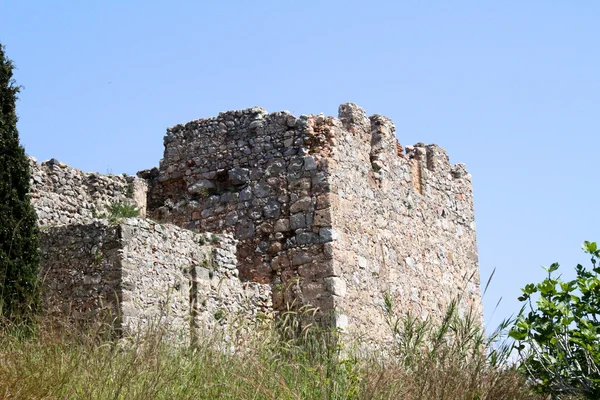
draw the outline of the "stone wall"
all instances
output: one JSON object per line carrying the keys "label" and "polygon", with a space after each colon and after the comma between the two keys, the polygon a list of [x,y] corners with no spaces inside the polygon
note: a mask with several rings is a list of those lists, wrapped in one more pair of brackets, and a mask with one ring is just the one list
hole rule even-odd
{"label": "stone wall", "polygon": [[335,277],[330,279],[335,301],[338,326],[346,327],[355,335],[381,342],[390,337],[383,317],[384,293],[391,295],[396,310],[400,312],[411,311],[413,315],[439,317],[454,297],[460,296],[459,312],[464,312],[472,305],[477,315],[482,315],[471,180],[462,163],[452,167],[444,150],[437,146],[419,144],[407,147],[406,154],[398,154],[394,125],[389,119],[376,115],[368,118],[363,110],[352,104],[340,106],[340,121],[331,121],[329,129],[336,146],[329,161],[329,172],[332,225],[336,233],[333,252]]}
{"label": "stone wall", "polygon": [[[42,227],[47,227],[42,236],[45,270],[46,302],[51,311],[81,317],[109,311],[121,313],[124,327],[143,325],[168,309],[168,325],[197,333],[204,327],[227,326],[237,313],[254,318],[274,308],[282,311],[290,302],[318,306],[325,321],[350,333],[382,343],[390,339],[383,317],[385,295],[391,296],[397,311],[439,318],[451,300],[459,295],[461,312],[472,306],[477,314],[482,314],[471,179],[463,164],[451,165],[444,150],[436,145],[399,146],[392,121],[380,115],[368,117],[363,109],[351,103],[340,106],[338,118],[316,115],[293,116],[288,112],[268,113],[261,108],[232,111],[169,128],[164,139],[165,152],[158,168],[139,172],[137,177],[84,173],[53,160],[39,164],[32,160],[32,198]],[[163,224],[133,218],[114,226],[97,220],[111,203],[129,203]]]}
{"label": "stone wall", "polygon": [[67,316],[80,321],[95,321],[103,312],[118,317],[116,325],[126,332],[133,332],[159,321],[179,337],[187,339],[192,326],[192,333],[198,335],[201,329],[217,326],[224,327],[241,318],[249,321],[269,312],[271,301],[270,286],[253,283],[242,283],[237,277],[235,247],[235,241],[231,236],[197,234],[172,225],[163,225],[147,220],[131,218],[112,226],[102,220],[87,224],[50,227],[42,231],[42,278],[45,308],[55,315]]}
{"label": "stone wall", "polygon": [[109,226],[106,222],[98,221],[94,223],[78,225],[66,225],[42,229],[40,235],[41,259],[41,278],[44,309],[53,316],[69,316],[75,321],[95,321],[104,322],[109,321],[119,315],[118,303],[121,293],[121,270],[119,253],[121,245],[119,237],[119,226]]}
{"label": "stone wall", "polygon": [[395,136],[395,128],[389,119],[376,115],[368,118],[362,109],[353,104],[341,105],[339,118],[309,115],[297,118],[286,112],[268,113],[260,108],[222,113],[217,117],[194,121],[168,129],[165,139],[165,153],[158,169],[143,171],[138,175],[151,181],[148,199],[149,213],[155,218],[185,227],[214,232],[231,232],[238,240],[238,266],[242,279],[272,284],[274,308],[282,309],[285,302],[295,301],[316,306],[323,311],[334,311],[335,325],[358,335],[366,333],[376,341],[384,341],[385,329],[382,316],[384,292],[390,294],[401,312],[409,310],[423,316],[439,317],[450,299],[461,294],[461,311],[471,304],[481,313],[471,178],[462,164],[451,166],[444,151],[437,146],[419,144],[402,149]]}
{"label": "stone wall", "polygon": [[218,117],[195,121],[169,129],[165,138],[165,154],[158,170],[140,172],[139,176],[150,180],[149,215],[159,220],[171,222],[187,228],[211,232],[231,232],[238,240],[238,267],[243,280],[272,284],[274,289],[274,307],[281,309],[285,303],[300,297],[301,303],[310,303],[324,310],[332,309],[331,297],[327,293],[323,278],[331,274],[331,228],[329,223],[327,194],[328,190],[327,171],[321,161],[326,155],[326,138],[308,130],[308,116],[297,118],[286,112],[267,114],[261,107],[246,110],[221,113]]}
{"label": "stone wall", "polygon": [[43,226],[52,226],[77,223],[85,223],[108,214],[107,206],[113,203],[121,203],[135,206],[139,209],[141,218],[145,216],[146,210],[147,185],[145,181],[135,176],[86,173],[53,159],[40,163],[30,157],[31,177],[31,198],[38,217],[38,225]]}

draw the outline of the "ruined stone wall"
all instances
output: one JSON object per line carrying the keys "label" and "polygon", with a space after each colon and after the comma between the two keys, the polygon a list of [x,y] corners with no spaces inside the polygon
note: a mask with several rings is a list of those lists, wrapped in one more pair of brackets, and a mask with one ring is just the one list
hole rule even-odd
{"label": "ruined stone wall", "polygon": [[71,167],[54,159],[40,163],[30,157],[31,177],[31,199],[38,217],[38,225],[43,226],[49,226],[89,222],[107,214],[107,206],[114,202],[136,206],[140,212],[140,216],[144,218],[146,211],[147,185],[145,181],[135,176],[117,175],[105,175],[97,173],[86,173]]}
{"label": "ruined stone wall", "polygon": [[169,129],[165,138],[165,154],[158,170],[141,172],[140,176],[151,180],[148,202],[150,215],[162,221],[172,222],[184,227],[211,232],[231,232],[238,240],[238,266],[242,279],[272,284],[274,289],[273,301],[276,308],[282,308],[285,302],[295,298],[328,311],[333,306],[323,278],[331,275],[331,229],[328,216],[328,186],[326,166],[321,163],[327,153],[326,137],[309,129],[308,117],[297,118],[286,112],[267,114],[261,107],[246,110],[221,113],[218,117],[195,121]]}
{"label": "ruined stone wall", "polygon": [[[368,117],[359,106],[348,104],[340,106],[339,118],[309,115],[295,117],[288,112],[267,113],[263,108],[232,111],[169,128],[164,140],[165,152],[159,168],[138,172],[139,178],[85,173],[53,160],[39,164],[32,161],[32,198],[41,226],[50,228],[43,232],[46,302],[53,311],[83,316],[108,310],[121,312],[125,327],[143,325],[169,308],[168,326],[193,328],[192,332],[229,323],[225,315],[243,314],[252,318],[269,311],[271,306],[281,311],[290,301],[319,307],[326,320],[356,336],[364,336],[380,344],[389,339],[384,320],[384,295],[389,295],[397,311],[439,318],[453,297],[461,296],[460,313],[472,306],[481,316],[481,306],[471,178],[462,164],[451,166],[444,150],[435,145],[399,146],[391,120],[378,115]],[[97,220],[114,201],[135,205],[154,219],[182,227],[132,219],[113,227]],[[60,300],[68,299],[68,311]],[[210,232],[222,234],[217,241]]]}
{"label": "ruined stone wall", "polygon": [[197,234],[172,225],[163,225],[144,219],[128,219],[115,226],[99,221],[89,224],[52,227],[42,230],[42,279],[45,309],[55,315],[67,316],[83,322],[95,321],[102,314],[108,313],[117,318],[117,326],[131,332],[159,322],[180,338],[187,340],[191,332],[198,335],[201,329],[217,326],[224,328],[241,318],[250,321],[270,311],[271,297],[269,286],[253,283],[243,283],[237,278],[235,244],[233,237]]}
{"label": "ruined stone wall", "polygon": [[121,290],[121,270],[119,252],[121,246],[118,233],[119,226],[110,226],[104,222],[99,221],[91,224],[73,225],[42,228],[40,233],[41,263],[40,279],[41,280],[44,310],[51,315],[59,317],[68,315],[75,321],[88,321],[109,322],[119,314],[117,305]]}
{"label": "ruined stone wall", "polygon": [[361,108],[349,103],[340,107],[341,129],[336,120],[332,125],[331,132],[336,145],[329,163],[329,176],[331,192],[332,223],[336,236],[333,246],[335,277],[331,281],[335,288],[334,294],[338,326],[345,327],[356,336],[366,337],[377,342],[384,341],[391,336],[384,320],[384,292],[390,295],[396,311],[402,313],[409,311],[414,315],[424,317],[439,317],[456,295],[461,297],[459,312],[465,312],[471,305],[480,316],[482,312],[480,296],[471,178],[462,164],[451,166],[444,150],[437,146],[419,144],[407,147],[407,154],[399,154],[394,125],[389,119],[376,115],[369,118]]}
{"label": "ruined stone wall", "polygon": [[422,316],[440,317],[451,298],[462,295],[461,311],[471,304],[481,313],[471,180],[463,165],[450,166],[444,150],[434,145],[410,145],[405,153],[395,137],[395,128],[389,119],[379,116],[367,117],[363,110],[352,104],[341,105],[339,118],[309,115],[297,118],[286,112],[268,114],[259,108],[221,113],[218,117],[199,120],[170,128],[165,139],[165,154],[158,169],[143,172],[139,175],[150,180],[149,212],[156,218],[186,227],[215,232],[232,232],[238,240],[238,265],[243,279],[273,284],[274,307],[281,309],[286,301],[296,300],[335,312],[334,325],[358,335],[364,334],[378,342],[384,341],[383,294],[390,293],[399,312],[411,311]]}

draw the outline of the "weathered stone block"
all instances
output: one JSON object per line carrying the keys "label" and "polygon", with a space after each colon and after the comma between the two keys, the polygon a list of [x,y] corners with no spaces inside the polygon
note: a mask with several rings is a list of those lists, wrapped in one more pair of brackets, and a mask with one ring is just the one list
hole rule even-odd
{"label": "weathered stone block", "polygon": [[230,182],[234,185],[242,185],[247,183],[250,179],[250,173],[249,169],[245,168],[236,167],[229,170],[228,174]]}
{"label": "weathered stone block", "polygon": [[193,184],[188,188],[188,192],[193,195],[208,195],[209,191],[215,187],[215,186],[211,181],[206,179],[202,179]]}
{"label": "weathered stone block", "polygon": [[319,235],[316,234],[312,232],[301,232],[296,234],[296,242],[300,245],[310,244],[319,242]]}
{"label": "weathered stone block", "polygon": [[304,162],[304,170],[307,171],[312,171],[317,169],[317,165],[315,160],[314,157],[310,156],[305,156],[303,160]]}
{"label": "weathered stone block", "polygon": [[290,230],[291,228],[289,219],[280,219],[275,222],[274,228],[273,228],[275,232],[285,232]]}
{"label": "weathered stone block", "polygon": [[249,221],[245,221],[245,222],[236,226],[236,233],[238,238],[243,239],[249,238],[253,236],[255,231],[255,226],[253,222]]}
{"label": "weathered stone block", "polygon": [[290,213],[296,213],[307,210],[311,207],[312,203],[312,199],[311,197],[305,196],[298,200],[293,203],[290,207]]}
{"label": "weathered stone block", "polygon": [[275,200],[270,200],[267,204],[263,209],[263,213],[266,218],[276,218],[280,216],[281,214],[281,206],[279,202]]}
{"label": "weathered stone block", "polygon": [[314,222],[313,222],[315,226],[331,226],[332,224],[330,211],[326,209],[327,210],[319,210],[315,211],[314,216]]}
{"label": "weathered stone block", "polygon": [[283,268],[286,268],[290,266],[290,262],[288,257],[284,255],[280,255],[282,256],[277,256],[272,259],[271,262],[271,268],[275,271],[279,270]]}
{"label": "weathered stone block", "polygon": [[296,266],[304,264],[309,263],[313,260],[313,256],[308,253],[304,252],[300,252],[296,254],[295,254],[292,259],[292,265]]}
{"label": "weathered stone block", "polygon": [[332,228],[320,228],[319,231],[319,237],[321,242],[329,242],[333,240],[334,240],[334,236],[335,234]]}
{"label": "weathered stone block", "polygon": [[347,288],[346,283],[344,279],[339,277],[328,277],[324,279],[324,281],[327,289],[331,294],[342,297],[346,297]]}
{"label": "weathered stone block", "polygon": [[254,187],[254,193],[257,197],[261,198],[268,197],[271,193],[271,189],[269,185],[263,182],[258,182]]}
{"label": "weathered stone block", "polygon": [[290,218],[290,226],[293,230],[306,227],[307,226],[306,221],[306,215],[303,213],[296,213],[298,214],[293,214]]}

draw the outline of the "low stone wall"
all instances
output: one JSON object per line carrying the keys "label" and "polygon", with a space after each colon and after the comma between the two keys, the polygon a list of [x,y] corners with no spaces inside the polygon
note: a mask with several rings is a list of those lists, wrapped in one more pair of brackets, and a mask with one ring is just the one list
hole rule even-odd
{"label": "low stone wall", "polygon": [[232,237],[198,234],[170,225],[162,225],[149,220],[131,218],[114,225],[99,221],[89,224],[52,227],[43,230],[41,239],[43,260],[42,278],[45,308],[55,315],[67,316],[81,322],[97,320],[100,313],[106,312],[118,317],[115,324],[126,332],[138,331],[154,323],[167,327],[182,340],[188,340],[190,333],[198,336],[200,329],[218,326],[225,329],[233,322],[238,323],[240,318],[249,322],[271,311],[271,296],[269,286],[255,283],[242,283],[237,276],[235,252],[235,242]]}
{"label": "low stone wall", "polygon": [[112,203],[121,203],[138,207],[140,217],[145,217],[147,184],[144,180],[134,176],[120,175],[107,175],[96,173],[87,173],[71,167],[54,159],[40,163],[36,162],[35,158],[30,158],[31,178],[31,186],[30,190],[32,203],[36,211],[39,226],[51,226],[89,222],[108,214],[107,207]]}
{"label": "low stone wall", "polygon": [[211,250],[205,263],[197,266],[190,271],[192,282],[192,303],[194,319],[194,325],[198,333],[211,330],[218,326],[225,327],[235,324],[239,325],[240,320],[261,320],[272,313],[271,286],[253,282],[241,282],[238,277],[236,250],[237,241],[230,234],[195,234],[202,241],[208,244],[207,248]]}

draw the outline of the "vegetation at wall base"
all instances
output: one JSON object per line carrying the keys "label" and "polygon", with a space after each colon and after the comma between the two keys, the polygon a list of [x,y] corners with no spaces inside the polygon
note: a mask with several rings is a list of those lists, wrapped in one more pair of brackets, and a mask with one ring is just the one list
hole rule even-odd
{"label": "vegetation at wall base", "polygon": [[[522,290],[524,294],[518,299],[525,303],[509,335],[517,341],[516,345],[521,357],[521,370],[528,375],[539,391],[551,395],[553,400],[565,399],[574,396],[589,399],[600,399],[600,250],[595,242],[586,241],[583,245],[584,252],[590,255],[592,268],[588,269],[581,265],[575,266],[576,278],[570,281],[565,281],[553,275],[560,267],[556,262],[546,269],[548,277],[538,284],[528,284]],[[539,293],[539,297],[534,300],[533,296]]]}
{"label": "vegetation at wall base", "polygon": [[38,231],[35,212],[29,200],[29,183],[30,177],[29,162],[20,143],[17,128],[16,100],[19,89],[13,78],[13,64],[5,55],[4,47],[0,43],[0,306],[1,314],[12,319],[29,316],[36,308],[39,301],[38,285],[37,284],[39,263],[38,242]]}
{"label": "vegetation at wall base", "polygon": [[[202,336],[194,348],[176,347],[158,324],[141,334],[120,341],[111,338],[100,329],[58,329],[55,321],[41,322],[34,334],[22,335],[18,325],[0,332],[0,398],[5,399],[186,399],[345,399],[462,400],[543,400],[542,396],[532,391],[522,375],[509,365],[493,362],[480,342],[481,332],[467,320],[460,327],[454,310],[448,311],[446,323],[418,322],[411,318],[388,316],[398,324],[392,353],[365,347],[360,343],[351,346],[336,340],[338,333],[304,323],[307,317],[300,312],[287,311],[278,319],[258,324],[252,329],[243,332],[215,331]],[[224,338],[235,339],[235,343],[224,345]],[[429,342],[435,338],[437,344]]]}

